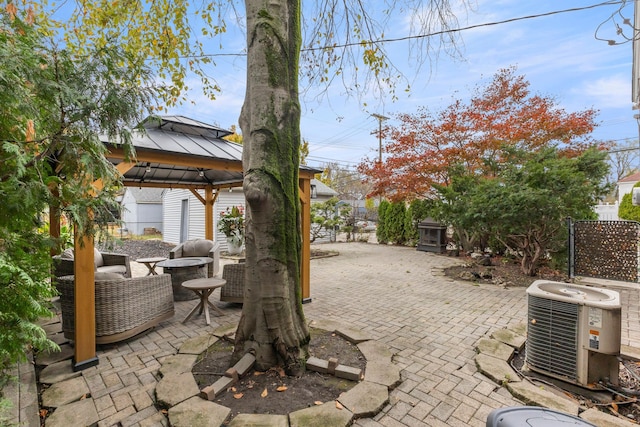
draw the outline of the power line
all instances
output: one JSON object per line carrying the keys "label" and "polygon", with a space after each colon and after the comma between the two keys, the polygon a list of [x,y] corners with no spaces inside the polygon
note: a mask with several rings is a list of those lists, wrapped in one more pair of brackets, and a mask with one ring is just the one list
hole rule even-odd
{"label": "power line", "polygon": [[[458,28],[443,30],[425,34],[395,38],[388,38],[377,40],[363,41],[346,43],[320,47],[314,47],[302,48],[300,52],[308,52],[322,50],[360,46],[364,44],[380,44],[424,38],[466,31],[479,28],[500,25],[519,21],[551,16],[566,13],[582,11],[604,6],[608,6],[626,3],[622,0],[611,0],[604,2],[587,6],[559,10],[512,18],[491,22],[472,25]],[[208,54],[181,57],[183,58],[211,57],[224,56],[246,56],[246,53],[231,54],[227,53],[225,54]]]}

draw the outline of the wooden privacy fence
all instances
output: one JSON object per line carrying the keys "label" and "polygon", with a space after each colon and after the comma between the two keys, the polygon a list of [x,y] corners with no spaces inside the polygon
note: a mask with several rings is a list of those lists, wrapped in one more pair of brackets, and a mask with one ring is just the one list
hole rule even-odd
{"label": "wooden privacy fence", "polygon": [[639,283],[640,249],[640,223],[633,221],[573,221],[568,218],[569,236],[569,277],[584,276]]}

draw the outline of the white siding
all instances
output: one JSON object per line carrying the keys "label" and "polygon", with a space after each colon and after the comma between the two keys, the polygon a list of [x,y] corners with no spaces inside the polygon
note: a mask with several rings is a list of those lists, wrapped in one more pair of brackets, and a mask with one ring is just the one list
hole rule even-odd
{"label": "white siding", "polygon": [[618,213],[619,203],[614,203],[616,204],[611,204],[595,205],[595,211],[598,215],[598,220],[619,220]]}
{"label": "white siding", "polygon": [[138,226],[139,232],[135,234],[144,234],[144,228],[154,228],[161,232],[163,231],[163,218],[162,203],[137,203],[138,217]]}
{"label": "white siding", "polygon": [[162,232],[163,228],[162,203],[148,202],[138,202],[132,192],[127,189],[124,193],[121,203],[121,218],[123,222],[123,227],[127,229],[129,233],[136,235],[140,235],[144,234],[144,229],[153,227]]}
{"label": "white siding", "polygon": [[[189,234],[188,239],[203,238],[205,237],[204,205],[188,190],[179,189],[165,191],[163,202],[163,218],[164,226],[163,241],[176,244],[180,243],[180,223],[182,200],[189,199]],[[220,213],[233,206],[244,206],[245,202],[244,195],[239,187],[231,192],[227,190],[222,190],[214,206],[214,240],[219,241],[224,251],[227,247],[225,235],[217,230],[217,220],[220,216]]]}
{"label": "white siding", "polygon": [[188,199],[190,195],[190,192],[186,190],[174,190],[165,191],[163,198],[163,221],[164,225],[163,230],[163,241],[175,244],[180,244],[180,230],[181,204],[183,199]]}
{"label": "white siding", "polygon": [[618,203],[621,203],[623,198],[625,194],[631,193],[633,188],[636,183],[637,182],[618,182]]}
{"label": "white siding", "polygon": [[135,234],[139,234],[136,230],[135,224],[137,223],[138,213],[137,204],[134,198],[129,191],[125,191],[121,203],[122,210],[121,213],[121,219],[123,223],[122,227],[128,230],[128,232]]}

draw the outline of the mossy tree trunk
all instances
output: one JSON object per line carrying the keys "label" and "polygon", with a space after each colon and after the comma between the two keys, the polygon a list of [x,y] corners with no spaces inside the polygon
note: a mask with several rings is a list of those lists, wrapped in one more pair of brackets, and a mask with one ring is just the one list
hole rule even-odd
{"label": "mossy tree trunk", "polygon": [[274,366],[283,366],[288,374],[299,374],[306,358],[309,335],[302,310],[300,284],[301,252],[301,207],[299,199],[298,182],[300,135],[300,108],[298,96],[298,65],[301,41],[300,18],[300,0],[246,0],[247,26],[247,88],[240,119],[244,140],[243,146],[244,190],[247,203],[246,222],[246,273],[243,311],[236,334],[235,359],[247,352],[254,352],[258,369],[265,370]]}

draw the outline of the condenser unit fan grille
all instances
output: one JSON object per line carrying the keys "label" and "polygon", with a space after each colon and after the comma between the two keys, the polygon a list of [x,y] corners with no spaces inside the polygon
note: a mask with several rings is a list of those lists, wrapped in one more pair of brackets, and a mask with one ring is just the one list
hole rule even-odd
{"label": "condenser unit fan grille", "polygon": [[529,367],[573,380],[577,380],[578,321],[578,305],[529,295],[528,300],[528,335],[526,353],[526,360]]}

